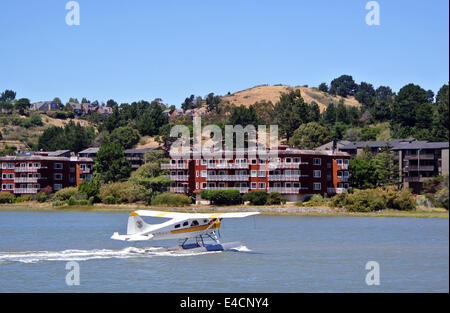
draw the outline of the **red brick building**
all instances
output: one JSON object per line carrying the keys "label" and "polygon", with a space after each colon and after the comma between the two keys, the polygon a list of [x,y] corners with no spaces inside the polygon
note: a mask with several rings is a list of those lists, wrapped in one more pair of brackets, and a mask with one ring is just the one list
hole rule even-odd
{"label": "red brick building", "polygon": [[201,190],[237,189],[244,193],[260,190],[268,192],[277,191],[290,201],[297,201],[307,195],[315,194],[332,195],[339,193],[348,188],[349,173],[348,168],[350,156],[343,152],[300,150],[284,147],[278,147],[278,158],[270,164],[268,159],[254,158],[249,158],[247,154],[240,158],[236,158],[236,154],[230,159],[221,158],[192,160],[192,158],[180,155],[179,159],[172,158],[170,163],[161,165],[162,170],[170,170],[168,176],[173,182],[169,190],[178,193],[190,193],[199,194]]}
{"label": "red brick building", "polygon": [[59,156],[50,156],[43,153],[32,155],[21,155],[0,157],[1,179],[1,192],[7,192],[19,195],[30,194],[36,194],[42,189],[50,186],[53,192],[69,186],[76,186],[82,183],[83,180],[90,180],[92,176],[94,161],[90,158],[86,158]]}

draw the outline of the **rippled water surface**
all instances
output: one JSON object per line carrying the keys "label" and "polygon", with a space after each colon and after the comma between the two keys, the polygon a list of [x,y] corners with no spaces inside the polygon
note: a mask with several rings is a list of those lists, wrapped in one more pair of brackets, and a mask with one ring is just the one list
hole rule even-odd
{"label": "rippled water surface", "polygon": [[[333,217],[258,216],[224,221],[221,230],[221,242],[239,241],[243,244],[235,251],[195,253],[190,251],[174,252],[163,251],[160,246],[173,246],[177,241],[151,241],[135,244],[110,240],[110,236],[116,231],[125,233],[128,213],[48,212],[3,212],[0,216],[0,292],[449,292],[449,219]],[[366,285],[366,264],[370,261],[377,261],[380,267],[380,286],[370,286]],[[67,261],[77,261],[80,267],[80,286],[66,286]]]}

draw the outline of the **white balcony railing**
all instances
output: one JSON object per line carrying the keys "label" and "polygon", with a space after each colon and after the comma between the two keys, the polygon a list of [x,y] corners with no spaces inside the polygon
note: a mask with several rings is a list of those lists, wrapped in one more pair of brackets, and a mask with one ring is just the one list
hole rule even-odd
{"label": "white balcony railing", "polygon": [[15,177],[14,180],[15,183],[36,183],[38,182],[38,178],[21,177]]}
{"label": "white balcony railing", "polygon": [[13,170],[16,172],[36,172],[41,168],[33,167],[17,167]]}
{"label": "white balcony railing", "polygon": [[207,165],[207,169],[248,169],[249,165],[248,163],[208,163]]}
{"label": "white balcony railing", "polygon": [[14,193],[17,194],[35,194],[39,192],[39,189],[37,188],[14,188]]}
{"label": "white balcony railing", "polygon": [[275,168],[293,168],[297,169],[299,168],[301,164],[308,164],[306,163],[269,163],[269,166],[271,166],[275,165]]}
{"label": "white balcony railing", "polygon": [[348,189],[345,188],[327,188],[327,193],[330,194],[338,194],[342,193]]}
{"label": "white balcony railing", "polygon": [[242,193],[247,193],[249,189],[249,187],[209,187],[209,186],[204,189],[209,190],[239,190],[241,194]]}
{"label": "white balcony railing", "polygon": [[249,175],[208,175],[206,178],[207,181],[248,181],[249,177]]}
{"label": "white balcony railing", "polygon": [[184,164],[161,164],[161,168],[162,170],[173,169],[188,169],[188,164],[186,163],[182,163]]}
{"label": "white balcony railing", "polygon": [[185,190],[185,187],[169,187],[169,191],[175,193],[184,193],[188,191],[188,190],[187,186]]}
{"label": "white balcony railing", "polygon": [[171,180],[176,181],[188,181],[189,175],[167,175],[163,176]]}
{"label": "white balcony railing", "polygon": [[307,188],[291,187],[269,187],[268,190],[269,194],[271,192],[278,192],[282,194],[299,194],[301,189],[305,189]]}
{"label": "white balcony railing", "polygon": [[299,181],[300,177],[300,175],[269,175],[268,178],[269,181]]}

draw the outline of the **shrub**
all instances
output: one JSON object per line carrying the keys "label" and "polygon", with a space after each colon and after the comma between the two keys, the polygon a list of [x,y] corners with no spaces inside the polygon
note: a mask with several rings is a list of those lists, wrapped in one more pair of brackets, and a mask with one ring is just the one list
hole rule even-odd
{"label": "shrub", "polygon": [[283,198],[279,192],[270,192],[267,198],[266,204],[271,205],[278,205],[286,203],[286,199],[284,197]]}
{"label": "shrub", "polygon": [[70,197],[71,197],[77,193],[78,191],[77,187],[67,187],[57,191],[53,196],[53,199],[57,201],[65,201],[70,199]]}
{"label": "shrub", "polygon": [[187,196],[183,194],[177,194],[166,192],[153,197],[151,201],[152,206],[153,205],[175,206],[187,206],[191,204],[191,199]]}
{"label": "shrub", "polygon": [[44,202],[46,202],[48,199],[48,197],[46,193],[44,192],[39,192],[37,195],[37,196],[36,200],[41,203]]}
{"label": "shrub", "polygon": [[253,191],[244,195],[243,198],[244,201],[249,201],[251,205],[265,205],[267,201],[268,196],[267,192],[263,191]]}
{"label": "shrub", "polygon": [[32,199],[34,198],[30,195],[26,195],[19,197],[15,198],[14,202],[20,203],[21,202],[26,202],[34,200]]}
{"label": "shrub", "polygon": [[81,199],[77,200],[76,197],[76,196],[72,196],[72,198],[71,196],[68,202],[68,205],[87,205],[88,203],[89,202],[85,199]]}
{"label": "shrub", "polygon": [[203,199],[210,200],[211,204],[216,205],[229,205],[242,204],[243,202],[243,198],[239,191],[240,190],[202,190],[201,192],[201,196]]}
{"label": "shrub", "polygon": [[[106,203],[110,202],[112,200],[111,195],[114,199],[115,203],[132,203],[138,201],[145,200],[146,196],[146,191],[142,186],[134,184],[130,182],[115,182],[117,183],[112,183],[101,186],[99,196],[102,201]],[[108,200],[105,199],[109,196]]]}
{"label": "shrub", "polygon": [[104,203],[109,204],[113,204],[117,203],[117,199],[112,195],[109,195],[107,196],[103,199],[102,200]]}
{"label": "shrub", "polygon": [[1,194],[0,192],[0,203],[12,203],[14,201],[15,197],[13,194],[9,193],[2,192]]}
{"label": "shrub", "polygon": [[382,192],[381,193],[378,188],[374,189],[358,190],[353,193],[354,194],[350,194],[346,197],[345,204],[345,208],[350,211],[355,212],[366,212],[377,211],[381,210],[386,209],[386,200]]}
{"label": "shrub", "polygon": [[393,186],[390,186],[385,188],[380,188],[360,190],[354,190],[354,193],[349,194],[345,192],[337,195],[332,198],[331,203],[331,207],[343,207],[350,211],[357,212],[366,212],[377,211],[385,209],[404,210],[412,210],[416,208],[416,202],[410,191],[406,189],[400,190]]}

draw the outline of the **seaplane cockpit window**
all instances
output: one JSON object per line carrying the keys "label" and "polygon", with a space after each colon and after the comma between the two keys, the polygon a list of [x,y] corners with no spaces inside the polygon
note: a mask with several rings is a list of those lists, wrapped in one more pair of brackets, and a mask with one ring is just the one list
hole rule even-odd
{"label": "seaplane cockpit window", "polygon": [[180,224],[177,224],[173,227],[178,228],[180,227]]}
{"label": "seaplane cockpit window", "polygon": [[199,224],[200,223],[196,220],[194,220],[191,222],[191,226],[198,226]]}
{"label": "seaplane cockpit window", "polygon": [[188,222],[186,220],[183,224],[183,226],[188,226]]}

